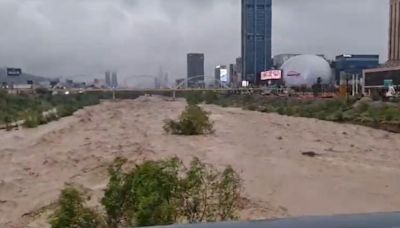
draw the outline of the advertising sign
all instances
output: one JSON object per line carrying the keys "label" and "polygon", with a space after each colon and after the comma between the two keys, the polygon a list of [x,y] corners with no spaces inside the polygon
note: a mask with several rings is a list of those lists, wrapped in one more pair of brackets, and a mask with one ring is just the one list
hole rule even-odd
{"label": "advertising sign", "polygon": [[271,71],[266,71],[261,73],[261,80],[278,80],[282,79],[282,71],[280,70],[269,70]]}
{"label": "advertising sign", "polygon": [[300,77],[301,75],[302,74],[296,71],[289,71],[287,74],[288,77]]}
{"label": "advertising sign", "polygon": [[226,69],[221,68],[220,71],[220,81],[223,82],[229,82],[228,74],[228,70]]}
{"label": "advertising sign", "polygon": [[19,68],[8,68],[6,69],[7,73],[7,77],[8,76],[16,77],[21,75],[22,74],[22,70]]}

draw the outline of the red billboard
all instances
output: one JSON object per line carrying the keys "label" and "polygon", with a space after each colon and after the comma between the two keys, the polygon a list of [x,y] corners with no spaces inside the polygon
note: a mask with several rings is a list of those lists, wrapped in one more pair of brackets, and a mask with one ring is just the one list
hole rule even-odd
{"label": "red billboard", "polygon": [[263,72],[261,74],[261,80],[278,80],[282,79],[282,71],[280,70],[271,70]]}

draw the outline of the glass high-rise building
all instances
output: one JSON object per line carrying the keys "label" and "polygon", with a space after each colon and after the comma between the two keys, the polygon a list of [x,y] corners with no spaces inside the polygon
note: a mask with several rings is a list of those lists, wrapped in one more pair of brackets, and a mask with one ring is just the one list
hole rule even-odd
{"label": "glass high-rise building", "polygon": [[204,87],[204,82],[205,78],[204,77],[204,54],[200,53],[190,53],[188,54],[187,55],[187,77],[188,83],[187,81],[188,87],[194,88],[192,87]]}
{"label": "glass high-rise building", "polygon": [[271,69],[272,63],[271,59],[272,55],[271,51],[272,39],[272,0],[242,0],[242,74],[242,79],[248,81],[252,84],[260,84],[260,76],[261,72]]}
{"label": "glass high-rise building", "polygon": [[111,87],[113,88],[117,88],[118,86],[117,72],[113,72],[112,74],[111,83]]}
{"label": "glass high-rise building", "polygon": [[106,87],[111,87],[111,72],[107,71],[106,73],[105,71],[105,83]]}

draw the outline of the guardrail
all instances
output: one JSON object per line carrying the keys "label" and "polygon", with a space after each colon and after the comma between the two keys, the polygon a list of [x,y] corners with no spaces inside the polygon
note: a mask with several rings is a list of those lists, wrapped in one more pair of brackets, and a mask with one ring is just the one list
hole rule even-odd
{"label": "guardrail", "polygon": [[285,219],[281,219],[266,221],[238,222],[239,223],[216,223],[192,225],[180,225],[166,226],[162,228],[400,228],[400,213],[378,213],[374,214],[345,215],[321,217],[305,217]]}

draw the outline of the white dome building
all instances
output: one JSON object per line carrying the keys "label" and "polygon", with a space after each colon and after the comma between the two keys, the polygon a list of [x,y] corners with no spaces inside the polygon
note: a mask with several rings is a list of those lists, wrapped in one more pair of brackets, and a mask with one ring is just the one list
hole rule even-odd
{"label": "white dome building", "polygon": [[284,63],[281,68],[283,72],[283,78],[287,87],[298,87],[304,85],[310,87],[317,82],[319,76],[322,80],[322,84],[329,84],[332,79],[332,72],[329,63],[323,58],[319,56],[313,55],[300,55],[291,58]]}

